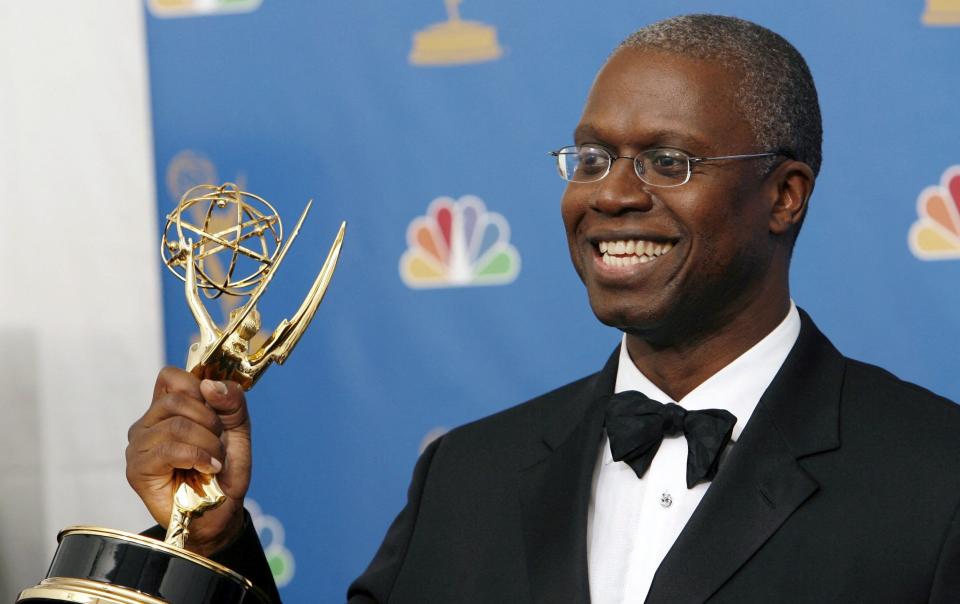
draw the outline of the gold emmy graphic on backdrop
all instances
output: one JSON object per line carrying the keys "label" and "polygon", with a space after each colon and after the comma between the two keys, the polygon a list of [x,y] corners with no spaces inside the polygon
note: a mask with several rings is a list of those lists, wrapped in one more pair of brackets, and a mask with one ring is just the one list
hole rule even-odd
{"label": "gold emmy graphic on backdrop", "polygon": [[960,25],[960,0],[927,0],[926,5],[926,9],[922,17],[923,23],[927,25]]}
{"label": "gold emmy graphic on backdrop", "polygon": [[[305,299],[291,318],[282,320],[270,336],[259,345],[251,345],[262,326],[257,305],[296,238],[311,207],[309,201],[286,242],[278,212],[264,199],[228,182],[220,186],[205,184],[190,188],[167,218],[161,243],[161,255],[166,266],[184,282],[187,304],[199,328],[199,340],[189,347],[186,368],[197,377],[238,382],[244,390],[249,390],[273,362],[281,364],[288,358],[317,311],[336,268],[347,224],[343,221],[326,258]],[[266,596],[247,579],[224,566],[184,549],[192,520],[221,504],[225,497],[215,477],[191,470],[176,472],[172,511],[164,541],[100,527],[68,527],[58,535],[59,546],[45,578],[36,586],[22,591],[17,603],[68,602],[88,604],[250,604],[267,602]],[[232,309],[223,329],[217,326],[203,302],[225,295],[244,297],[246,302]],[[225,255],[224,270],[207,270],[220,257]],[[195,225],[188,216],[201,216]]]}
{"label": "gold emmy graphic on backdrop", "polygon": [[448,17],[447,21],[435,24],[414,34],[413,47],[408,58],[411,64],[425,66],[455,65],[490,61],[500,58],[504,53],[497,40],[496,28],[477,22],[461,20],[459,9],[460,0],[444,0]]}

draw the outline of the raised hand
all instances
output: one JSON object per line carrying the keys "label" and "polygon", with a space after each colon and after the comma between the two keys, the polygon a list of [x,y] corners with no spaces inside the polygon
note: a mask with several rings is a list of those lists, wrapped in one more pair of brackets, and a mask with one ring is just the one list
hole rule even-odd
{"label": "raised hand", "polygon": [[243,391],[237,383],[200,380],[188,372],[172,367],[165,367],[158,375],[151,404],[146,413],[129,429],[126,456],[128,481],[141,498],[156,521],[165,528],[170,518],[172,499],[177,483],[174,478],[175,470],[193,469],[209,474],[215,474],[226,499],[221,506],[192,521],[186,548],[205,556],[214,553],[239,535],[243,525],[243,500],[249,485],[251,468],[250,423]]}

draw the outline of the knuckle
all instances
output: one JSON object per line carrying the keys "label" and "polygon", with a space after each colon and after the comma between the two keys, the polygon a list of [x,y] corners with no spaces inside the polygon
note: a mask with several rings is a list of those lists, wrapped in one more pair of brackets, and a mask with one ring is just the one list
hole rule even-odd
{"label": "knuckle", "polygon": [[172,366],[164,366],[159,372],[157,376],[156,385],[162,387],[168,387],[175,383],[179,370]]}
{"label": "knuckle", "polygon": [[166,366],[160,370],[157,380],[156,391],[169,393],[176,392],[184,392],[189,393],[196,392],[199,387],[199,381],[196,377],[180,368],[172,366]]}
{"label": "knuckle", "polygon": [[164,395],[158,399],[159,406],[165,411],[172,414],[177,414],[184,403],[182,394],[171,392]]}
{"label": "knuckle", "polygon": [[224,430],[224,424],[216,413],[209,409],[207,409],[206,418],[206,425],[211,432],[218,436],[222,434]]}
{"label": "knuckle", "polygon": [[152,449],[154,455],[159,461],[165,465],[171,465],[175,457],[173,443],[168,441],[160,443]]}
{"label": "knuckle", "polygon": [[200,463],[205,462],[208,456],[200,447],[191,446],[190,457],[190,461],[195,465]]}
{"label": "knuckle", "polygon": [[201,453],[199,448],[195,446],[182,443],[172,442],[167,441],[157,446],[154,450],[157,457],[164,465],[173,468],[187,468],[191,467],[201,459]]}
{"label": "knuckle", "polygon": [[155,391],[159,391],[166,384],[167,380],[167,371],[168,367],[165,366],[158,371],[155,381],[154,387]]}
{"label": "knuckle", "polygon": [[157,378],[163,379],[166,383],[182,380],[188,373],[181,368],[171,365],[162,367]]}
{"label": "knuckle", "polygon": [[128,428],[127,435],[127,440],[128,444],[133,441],[136,437],[142,420],[138,420],[138,421],[134,423]]}
{"label": "knuckle", "polygon": [[170,419],[168,423],[168,432],[179,440],[186,439],[192,433],[193,424],[189,420],[182,416],[177,416]]}

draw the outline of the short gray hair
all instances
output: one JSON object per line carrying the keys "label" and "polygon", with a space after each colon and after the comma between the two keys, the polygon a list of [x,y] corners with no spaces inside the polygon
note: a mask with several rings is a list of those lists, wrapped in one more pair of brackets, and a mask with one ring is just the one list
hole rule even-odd
{"label": "short gray hair", "polygon": [[810,70],[798,50],[779,34],[754,23],[734,17],[704,14],[694,14],[670,18],[649,25],[631,34],[616,48],[652,49],[700,60],[715,60],[736,70],[741,78],[736,99],[744,116],[752,128],[757,145],[764,150],[777,150],[809,165],[815,175],[819,173],[822,157],[822,123],[817,93]]}

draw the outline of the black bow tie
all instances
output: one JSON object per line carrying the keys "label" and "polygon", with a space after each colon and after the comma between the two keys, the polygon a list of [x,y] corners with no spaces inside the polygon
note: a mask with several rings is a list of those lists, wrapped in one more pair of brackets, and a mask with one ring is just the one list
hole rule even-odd
{"label": "black bow tie", "polygon": [[605,415],[605,426],[614,460],[628,462],[640,479],[649,467],[664,437],[682,433],[687,437],[688,449],[686,480],[688,489],[700,482],[712,480],[716,473],[720,453],[730,440],[737,418],[727,410],[711,409],[690,412],[675,403],[661,404],[636,391],[626,391],[611,396],[607,403]]}

